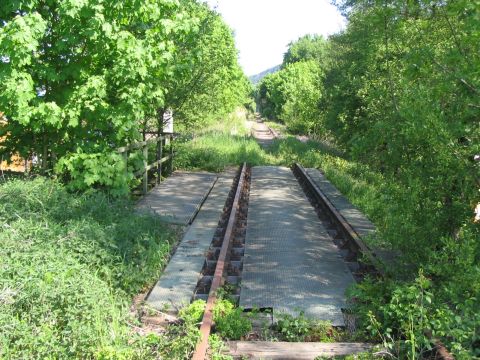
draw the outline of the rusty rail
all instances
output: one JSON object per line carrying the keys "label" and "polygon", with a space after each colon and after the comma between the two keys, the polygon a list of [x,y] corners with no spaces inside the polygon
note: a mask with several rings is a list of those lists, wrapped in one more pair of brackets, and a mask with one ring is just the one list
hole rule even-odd
{"label": "rusty rail", "polygon": [[280,137],[280,133],[278,132],[274,129],[267,125],[267,127],[271,133],[274,137],[274,138],[278,138]]}
{"label": "rusty rail", "polygon": [[[294,165],[294,170],[299,174],[301,178],[307,182],[309,187],[313,190],[315,196],[318,201],[322,202],[325,207],[332,217],[342,229],[345,235],[358,247],[359,251],[369,259],[377,272],[383,277],[386,275],[381,266],[381,261],[377,259],[373,251],[365,244],[361,238],[346,220],[338,211],[311,178],[300,164],[296,163]],[[454,358],[440,341],[431,339],[435,345],[436,352],[435,359],[438,360],[456,360]]]}
{"label": "rusty rail", "polygon": [[225,267],[227,260],[227,256],[232,237],[238,209],[246,171],[246,164],[244,162],[240,175],[226,230],[217,262],[214,275],[208,297],[200,329],[201,338],[199,343],[197,345],[192,360],[204,360],[206,356],[208,348],[208,340],[213,324],[213,310],[216,300],[216,293],[218,289],[222,284]]}
{"label": "rusty rail", "polygon": [[326,208],[330,215],[337,223],[341,227],[342,231],[359,249],[371,262],[372,264],[381,275],[385,275],[380,262],[370,248],[365,244],[361,238],[348,222],[338,211],[311,178],[300,164],[296,163],[294,165],[294,170],[300,175],[302,179],[306,181],[311,189],[313,189],[314,195]]}

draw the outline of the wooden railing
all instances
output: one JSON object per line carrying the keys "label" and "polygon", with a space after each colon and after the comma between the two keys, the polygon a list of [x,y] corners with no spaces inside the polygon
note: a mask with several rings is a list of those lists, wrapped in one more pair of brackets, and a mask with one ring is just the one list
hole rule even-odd
{"label": "wooden railing", "polygon": [[[143,168],[135,172],[134,175],[137,178],[141,176],[143,177],[142,186],[142,191],[144,195],[148,192],[149,176],[149,171],[156,168],[156,181],[158,185],[161,181],[162,173],[162,164],[170,160],[170,172],[173,171],[173,159],[174,155],[173,148],[173,144],[174,134],[162,134],[162,135],[145,141],[137,142],[128,145],[117,149],[117,152],[123,155],[125,163],[126,171],[128,171],[128,163],[129,153],[140,148],[143,154]],[[156,143],[155,161],[148,163],[149,153],[149,146]],[[168,139],[170,140],[170,153],[166,156],[164,156],[164,141]]]}

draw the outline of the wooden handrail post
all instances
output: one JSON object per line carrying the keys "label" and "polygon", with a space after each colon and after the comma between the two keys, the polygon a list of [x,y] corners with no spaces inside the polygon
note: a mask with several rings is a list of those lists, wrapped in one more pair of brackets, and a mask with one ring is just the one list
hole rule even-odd
{"label": "wooden handrail post", "polygon": [[[125,173],[128,178],[128,160],[130,151],[135,151],[137,154],[137,149],[141,149],[143,156],[143,168],[137,169],[139,170],[134,169],[133,175],[135,179],[142,177],[142,193],[147,195],[148,189],[149,171],[151,170],[156,172],[156,183],[160,184],[162,180],[163,168],[164,170],[163,163],[170,161],[169,167],[171,172],[173,172],[173,158],[174,154],[173,145],[174,134],[167,134],[160,132],[156,138],[151,138],[144,141],[131,143],[125,146],[117,148],[117,153],[122,154],[122,157],[125,164]],[[149,146],[155,144],[156,144],[152,151],[154,151],[156,159],[149,164]],[[170,140],[170,150],[165,151],[164,147],[167,145],[167,140]],[[167,156],[163,157],[165,152],[170,154]]]}
{"label": "wooden handrail post", "polygon": [[173,173],[173,159],[174,155],[173,150],[173,140],[174,138],[172,133],[170,136],[170,173]]}
{"label": "wooden handrail post", "polygon": [[157,111],[157,167],[157,184],[160,184],[162,181],[162,161],[161,161],[163,154],[163,122],[164,114],[166,110],[165,108],[158,108]]}
{"label": "wooden handrail post", "polygon": [[162,180],[161,181],[162,173],[162,163],[160,160],[162,159],[163,153],[163,144],[162,135],[160,135],[159,140],[157,143],[157,161],[159,162],[157,166],[157,173],[158,177],[157,179],[157,183],[160,184]]}
{"label": "wooden handrail post", "polygon": [[125,176],[128,176],[128,151],[126,151],[122,153],[125,165]]}
{"label": "wooden handrail post", "polygon": [[148,144],[145,144],[143,148],[143,158],[144,156],[143,162],[144,166],[143,185],[143,194],[147,194],[148,190],[148,171],[147,166],[148,168]]}
{"label": "wooden handrail post", "polygon": [[41,173],[44,177],[46,175],[47,171],[48,163],[47,165],[48,151],[47,137],[45,133],[43,136],[43,146],[41,164]]}

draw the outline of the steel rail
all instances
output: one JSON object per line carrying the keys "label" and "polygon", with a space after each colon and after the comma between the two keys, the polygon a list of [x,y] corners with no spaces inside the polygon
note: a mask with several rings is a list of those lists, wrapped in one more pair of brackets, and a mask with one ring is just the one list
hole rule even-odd
{"label": "steel rail", "polygon": [[314,191],[314,196],[323,203],[332,217],[339,225],[344,233],[348,236],[361,251],[372,263],[377,271],[384,277],[385,274],[381,266],[381,262],[377,259],[373,251],[365,244],[361,238],[344,217],[339,212],[311,178],[306,171],[299,163],[295,163],[294,167],[302,178],[307,182],[309,187]]}
{"label": "steel rail", "polygon": [[216,293],[219,287],[221,286],[227,261],[227,256],[231,241],[237,216],[237,212],[245,178],[246,170],[246,164],[244,162],[240,175],[227,226],[220,251],[210,289],[200,329],[200,333],[201,337],[200,341],[197,345],[193,355],[192,360],[204,360],[206,356],[208,348],[208,340],[213,324],[213,311],[216,300]]}
{"label": "steel rail", "polygon": [[[323,203],[334,220],[339,224],[343,231],[358,247],[361,253],[367,257],[372,263],[376,271],[383,277],[387,276],[381,267],[381,261],[377,259],[375,253],[365,244],[361,238],[348,222],[338,211],[331,202],[320,189],[313,180],[299,163],[294,163],[294,170],[298,172],[302,179],[306,181],[308,185],[313,191],[316,198]],[[437,351],[436,358],[438,360],[453,360],[455,359],[449,352],[443,343],[437,340],[432,339],[435,345]]]}

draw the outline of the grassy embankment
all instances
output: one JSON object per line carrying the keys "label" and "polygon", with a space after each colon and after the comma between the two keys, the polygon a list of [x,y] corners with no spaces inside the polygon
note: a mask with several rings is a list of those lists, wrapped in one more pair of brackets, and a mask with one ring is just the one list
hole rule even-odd
{"label": "grassy embankment", "polygon": [[68,193],[62,185],[50,180],[37,179],[33,180],[12,180],[0,185],[0,358],[4,359],[141,358],[154,357],[159,343],[152,348],[147,339],[134,334],[131,326],[137,320],[128,313],[133,295],[143,291],[157,279],[168,258],[172,245],[176,238],[175,233],[152,216],[135,214],[131,202],[124,200],[113,200],[99,192],[91,192],[79,195]]}

